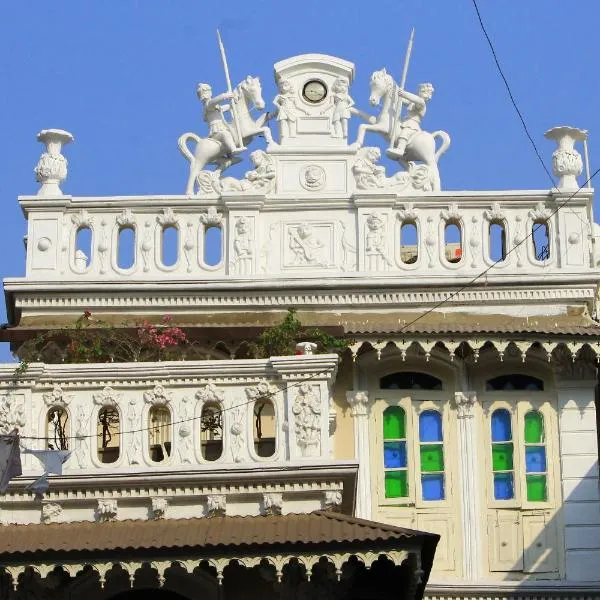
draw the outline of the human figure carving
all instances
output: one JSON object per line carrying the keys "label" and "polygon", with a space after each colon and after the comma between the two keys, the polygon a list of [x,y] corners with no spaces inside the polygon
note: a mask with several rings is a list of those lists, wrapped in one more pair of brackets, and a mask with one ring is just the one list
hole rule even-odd
{"label": "human figure carving", "polygon": [[416,133],[421,131],[421,121],[426,112],[426,102],[432,98],[434,89],[432,84],[428,83],[423,83],[418,86],[418,95],[413,94],[402,89],[398,89],[399,102],[408,103],[407,110],[407,116],[398,123],[396,139],[392,141],[392,145],[400,158],[404,156],[407,146]]}
{"label": "human figure carving", "polygon": [[[250,158],[255,168],[245,174],[244,179],[240,180],[231,177],[221,178],[218,191],[245,191],[252,190],[264,193],[268,193],[274,190],[276,171],[271,157],[264,150],[256,150],[250,154]],[[213,189],[215,186],[215,182],[218,180],[213,180]]]}
{"label": "human figure carving", "polygon": [[280,125],[280,135],[282,139],[288,137],[296,137],[297,129],[297,121],[299,114],[308,115],[309,113],[300,106],[298,104],[296,99],[295,90],[292,84],[289,80],[283,78],[279,80],[279,92],[276,96],[273,102],[278,108],[277,115],[277,120]]}

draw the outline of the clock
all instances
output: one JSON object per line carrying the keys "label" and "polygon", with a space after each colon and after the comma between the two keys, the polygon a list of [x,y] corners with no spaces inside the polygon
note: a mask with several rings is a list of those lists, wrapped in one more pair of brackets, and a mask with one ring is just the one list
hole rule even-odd
{"label": "clock", "polygon": [[314,104],[321,102],[325,98],[327,94],[327,87],[323,82],[319,80],[314,79],[310,80],[303,86],[302,93],[303,98],[308,102]]}

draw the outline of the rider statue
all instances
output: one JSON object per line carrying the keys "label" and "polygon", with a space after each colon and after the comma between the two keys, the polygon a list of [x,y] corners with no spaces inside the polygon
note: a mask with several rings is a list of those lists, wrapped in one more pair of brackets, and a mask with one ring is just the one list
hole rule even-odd
{"label": "rider statue", "polygon": [[416,133],[421,131],[421,122],[426,112],[426,102],[431,99],[434,89],[432,83],[423,83],[418,86],[418,94],[416,95],[402,89],[398,89],[398,101],[407,104],[407,116],[398,123],[398,128],[395,138],[391,144],[394,148],[388,153],[396,155],[401,158],[405,153],[408,144]]}
{"label": "rider statue", "polygon": [[233,92],[226,92],[214,97],[212,95],[212,89],[210,85],[206,83],[200,83],[197,87],[197,95],[204,105],[203,112],[203,118],[209,128],[209,138],[216,140],[222,145],[224,152],[226,158],[230,159],[232,155],[241,152],[246,149],[237,147],[237,146],[228,124],[224,117],[224,113],[232,109],[230,104],[219,104],[222,102],[233,98]]}

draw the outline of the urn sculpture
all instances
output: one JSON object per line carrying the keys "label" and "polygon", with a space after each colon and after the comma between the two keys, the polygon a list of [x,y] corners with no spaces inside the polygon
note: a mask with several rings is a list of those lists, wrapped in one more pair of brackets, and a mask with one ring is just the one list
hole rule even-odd
{"label": "urn sculpture", "polygon": [[38,182],[42,184],[38,192],[37,196],[61,196],[62,192],[59,187],[60,183],[66,179],[68,162],[66,158],[61,154],[62,146],[68,143],[74,141],[73,135],[66,131],[58,129],[47,129],[38,133],[37,140],[46,145],[46,151],[42,154],[34,171]]}
{"label": "urn sculpture", "polygon": [[559,126],[546,131],[545,137],[556,141],[557,147],[552,156],[553,160],[553,171],[555,176],[559,177],[558,188],[561,190],[575,190],[579,188],[576,178],[583,172],[583,165],[581,156],[574,146],[576,141],[584,142],[587,138],[587,131],[572,127],[566,126]]}

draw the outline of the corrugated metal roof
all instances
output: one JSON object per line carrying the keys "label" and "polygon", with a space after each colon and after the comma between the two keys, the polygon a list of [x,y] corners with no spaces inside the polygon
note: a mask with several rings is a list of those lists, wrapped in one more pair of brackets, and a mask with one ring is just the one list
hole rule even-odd
{"label": "corrugated metal roof", "polygon": [[329,512],[316,512],[308,514],[292,514],[281,516],[233,516],[206,518],[151,520],[126,520],[101,523],[95,522],[82,522],[24,525],[6,525],[0,527],[0,558],[9,559],[10,555],[37,553],[49,551],[72,552],[154,549],[205,548],[252,546],[267,546],[287,544],[338,544],[342,543],[416,540],[437,543],[438,535],[388,525]]}

